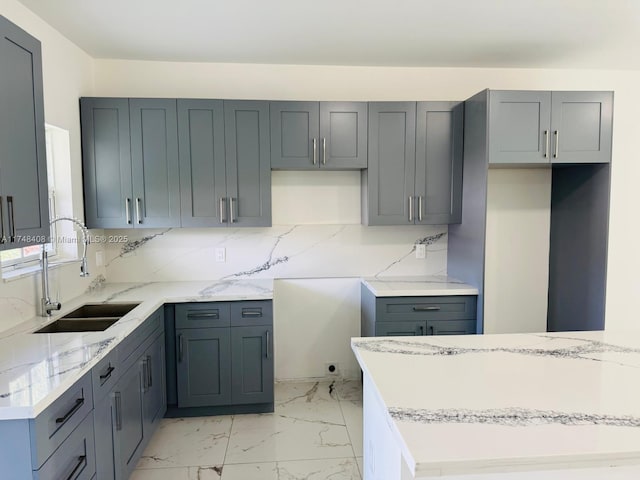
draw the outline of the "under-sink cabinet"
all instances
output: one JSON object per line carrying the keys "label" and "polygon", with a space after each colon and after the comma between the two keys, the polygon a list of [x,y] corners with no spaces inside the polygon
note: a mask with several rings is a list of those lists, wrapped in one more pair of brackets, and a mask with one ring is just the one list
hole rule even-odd
{"label": "under-sink cabinet", "polygon": [[436,335],[458,335],[473,334],[477,333],[476,318],[476,309],[477,297],[473,295],[464,295],[405,297],[376,297],[367,287],[363,286],[361,292],[361,335],[365,337],[374,336],[413,336]]}

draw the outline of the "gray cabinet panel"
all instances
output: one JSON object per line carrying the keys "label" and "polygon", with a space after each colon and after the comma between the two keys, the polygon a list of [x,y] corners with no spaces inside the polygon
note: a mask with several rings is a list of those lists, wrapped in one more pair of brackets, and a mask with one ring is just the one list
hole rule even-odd
{"label": "gray cabinet panel", "polygon": [[177,344],[176,348],[178,353],[177,372],[178,394],[178,408],[220,405],[229,405],[231,400],[230,337],[229,328],[206,328],[204,329],[185,329],[177,330]]}
{"label": "gray cabinet panel", "polygon": [[[271,168],[306,169],[313,169],[317,168],[319,156],[319,102],[271,102],[270,107],[271,142]],[[315,153],[314,150],[314,139],[315,141]]]}
{"label": "gray cabinet panel", "polygon": [[274,387],[273,352],[272,340],[273,336],[273,328],[269,326],[253,326],[249,327],[231,327],[231,338],[232,392],[232,403],[237,404],[248,404],[273,402]]}
{"label": "gray cabinet panel", "polygon": [[129,100],[122,98],[82,98],[80,102],[81,109],[82,139],[85,215],[86,223],[89,228],[130,228],[132,224],[131,215],[131,203],[133,199],[129,125]]}
{"label": "gray cabinet panel", "polygon": [[95,403],[94,410],[94,424],[95,440],[96,462],[96,474],[98,479],[103,480],[114,480],[116,477],[116,471],[114,461],[114,444],[115,440],[113,419],[115,418],[114,403],[113,393],[109,393]]}
{"label": "gray cabinet panel", "polygon": [[416,104],[412,102],[369,103],[369,130],[368,141],[369,145],[368,180],[368,225],[400,225],[413,223],[413,213],[409,213],[409,203],[413,205],[415,165],[415,136]]}
{"label": "gray cabinet panel", "polygon": [[204,227],[225,226],[226,214],[226,186],[223,101],[219,100],[177,100],[180,168],[181,222],[182,227]]}
{"label": "gray cabinet panel", "polygon": [[46,163],[42,77],[42,66],[40,42],[4,18],[0,17],[0,105],[0,197],[2,201],[2,230],[8,243],[0,246],[4,249],[39,243],[49,235],[48,191]]}
{"label": "gray cabinet panel", "polygon": [[136,225],[144,228],[175,227],[180,225],[180,199],[176,99],[129,99],[130,117],[131,147],[135,219]]}
{"label": "gray cabinet panel", "polygon": [[415,189],[416,201],[415,224],[443,224],[460,223],[461,217],[463,142],[463,120],[464,104],[457,102],[419,102],[417,106],[416,139],[416,166]]}
{"label": "gray cabinet panel", "polygon": [[320,113],[319,156],[318,164],[320,168],[337,169],[362,169],[367,168],[367,122],[368,108],[366,102],[320,102]]}
{"label": "gray cabinet panel", "polygon": [[427,322],[427,335],[461,335],[476,334],[476,320],[432,320]]}
{"label": "gray cabinet panel", "polygon": [[523,164],[549,163],[551,135],[550,127],[551,109],[551,93],[543,91],[490,91],[489,112],[489,163],[500,164]]}
{"label": "gray cabinet panel", "polygon": [[422,336],[426,334],[426,321],[395,321],[391,322],[383,321],[378,321],[375,325],[375,336]]}
{"label": "gray cabinet panel", "polygon": [[271,226],[271,184],[269,138],[269,103],[262,101],[224,101],[225,119],[225,133],[227,185],[229,224],[240,226]]}
{"label": "gray cabinet panel", "polygon": [[551,131],[553,135],[552,156],[552,163],[608,163],[611,158],[613,92],[552,92]]}
{"label": "gray cabinet panel", "polygon": [[153,430],[166,411],[166,393],[165,370],[165,342],[164,335],[160,334],[155,340],[145,353],[143,360],[145,362],[143,372],[144,400],[144,432],[145,438]]}
{"label": "gray cabinet panel", "polygon": [[138,461],[138,455],[143,439],[143,396],[142,373],[140,365],[136,364],[129,369],[120,379],[114,393],[115,410],[114,414],[116,418],[114,428],[114,456],[116,468],[116,479],[128,479]]}

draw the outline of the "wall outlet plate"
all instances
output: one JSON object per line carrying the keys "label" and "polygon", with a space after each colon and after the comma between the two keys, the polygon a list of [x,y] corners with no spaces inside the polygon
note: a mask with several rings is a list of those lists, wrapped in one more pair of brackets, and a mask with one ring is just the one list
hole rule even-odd
{"label": "wall outlet plate", "polygon": [[96,257],[95,259],[97,268],[98,267],[100,267],[104,265],[104,255],[103,251],[97,251],[96,253]]}
{"label": "wall outlet plate", "polygon": [[226,260],[226,249],[223,247],[219,247],[215,249],[215,261],[219,263],[224,263]]}
{"label": "wall outlet plate", "polygon": [[325,365],[325,375],[328,376],[334,377],[335,376],[339,376],[340,374],[339,364],[336,362],[326,362]]}
{"label": "wall outlet plate", "polygon": [[424,259],[426,256],[426,245],[422,244],[417,244],[415,245],[416,257],[418,259]]}

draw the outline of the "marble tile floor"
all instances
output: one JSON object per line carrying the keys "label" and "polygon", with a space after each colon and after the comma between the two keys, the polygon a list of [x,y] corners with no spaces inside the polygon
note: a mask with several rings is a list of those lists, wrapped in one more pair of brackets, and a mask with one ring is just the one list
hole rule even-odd
{"label": "marble tile floor", "polygon": [[164,419],[141,458],[130,480],[362,480],[362,392],[360,380],[328,382],[293,382],[277,383],[275,387],[275,412],[270,414],[235,415],[208,417]]}

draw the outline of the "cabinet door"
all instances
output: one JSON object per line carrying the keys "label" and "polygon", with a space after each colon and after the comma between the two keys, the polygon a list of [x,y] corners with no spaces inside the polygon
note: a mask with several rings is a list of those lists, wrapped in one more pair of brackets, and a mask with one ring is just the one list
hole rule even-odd
{"label": "cabinet door", "polygon": [[116,479],[128,479],[135,467],[139,456],[138,454],[143,440],[143,390],[141,365],[139,361],[131,367],[121,378],[114,390],[114,455],[116,474]]}
{"label": "cabinet door", "polygon": [[174,227],[180,226],[180,197],[176,100],[168,99],[129,99],[130,115],[131,149],[133,180],[133,207],[136,227],[145,228]]}
{"label": "cabinet door", "polygon": [[131,228],[133,200],[129,123],[129,101],[125,98],[81,98],[82,151],[85,215],[86,223],[89,228]]}
{"label": "cabinet door", "polygon": [[362,169],[367,168],[367,102],[320,102],[320,109],[319,162],[321,168],[334,169]]}
{"label": "cabinet door", "polygon": [[46,163],[41,49],[40,42],[4,18],[0,17],[0,188],[2,206],[2,230],[9,243],[2,248],[15,248],[26,245],[40,243],[49,236],[48,185]]}
{"label": "cabinet door", "polygon": [[225,117],[226,161],[229,225],[250,227],[263,226],[271,226],[271,179],[269,141],[269,103],[262,101],[224,101]]}
{"label": "cabinet door", "polygon": [[613,92],[552,92],[551,130],[553,135],[552,158],[552,163],[609,163],[611,158],[613,100]]}
{"label": "cabinet door", "polygon": [[550,163],[551,133],[550,129],[551,107],[551,92],[539,91],[490,91],[489,112],[489,163],[502,164],[527,164]]}
{"label": "cabinet door", "polygon": [[231,327],[232,400],[233,404],[273,403],[274,399],[274,368],[272,339],[273,333],[273,326],[252,326],[248,327]]}
{"label": "cabinet door", "polygon": [[426,334],[426,321],[399,321],[387,322],[383,321],[381,322],[376,322],[375,327],[375,336],[421,336]]}
{"label": "cabinet door", "polygon": [[115,423],[115,405],[113,393],[110,393],[100,400],[96,399],[96,403],[94,409],[94,421],[96,464],[96,475],[99,480],[114,480],[116,477],[114,461]]}
{"label": "cabinet door", "polygon": [[227,221],[226,208],[226,192],[223,101],[219,100],[178,100],[178,122],[180,171],[181,225],[185,227],[208,227],[225,226]]}
{"label": "cabinet door", "polygon": [[416,140],[416,173],[415,184],[416,206],[414,213],[418,224],[438,224],[461,223],[462,208],[463,125],[463,114],[464,104],[457,102],[418,102],[417,107]]}
{"label": "cabinet door", "polygon": [[178,355],[177,370],[178,408],[204,406],[227,405],[231,403],[230,333],[228,328],[205,328],[203,329],[183,329],[177,330],[177,349]]}
{"label": "cabinet door", "polygon": [[476,320],[444,320],[442,321],[427,321],[427,335],[455,335],[476,334]]}
{"label": "cabinet door", "polygon": [[369,103],[368,142],[369,157],[367,179],[367,207],[368,225],[405,225],[414,223],[413,206],[415,166],[415,136],[416,104],[412,102]]}
{"label": "cabinet door", "polygon": [[166,411],[166,393],[165,370],[165,344],[164,335],[159,335],[145,353],[144,360],[143,378],[144,394],[144,435],[148,438]]}
{"label": "cabinet door", "polygon": [[271,149],[271,166],[275,169],[318,169],[320,149],[319,140],[319,102],[270,102]]}

